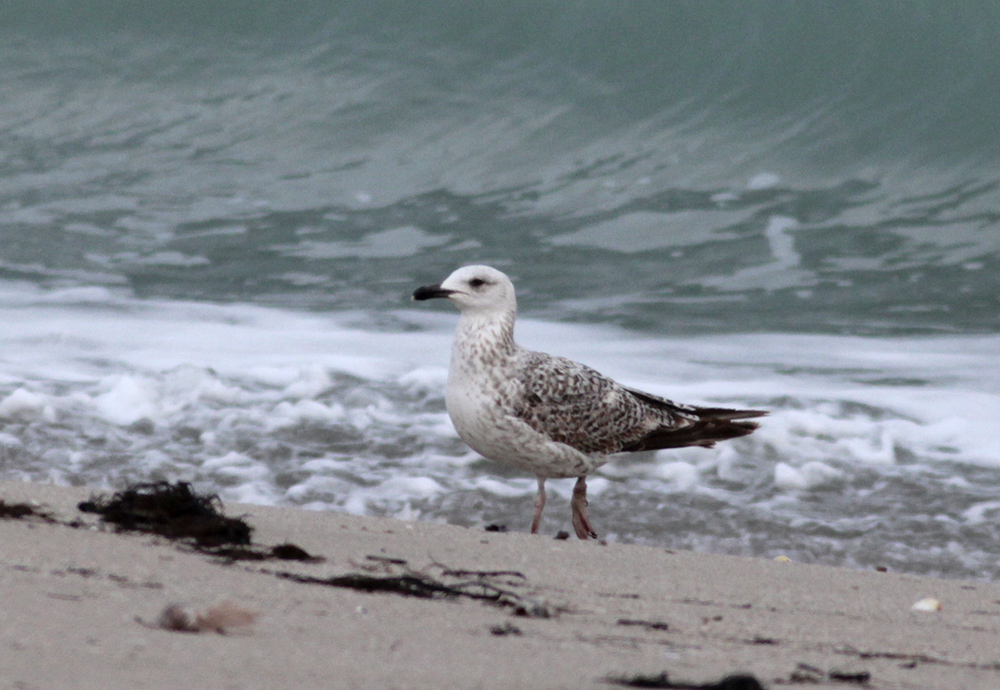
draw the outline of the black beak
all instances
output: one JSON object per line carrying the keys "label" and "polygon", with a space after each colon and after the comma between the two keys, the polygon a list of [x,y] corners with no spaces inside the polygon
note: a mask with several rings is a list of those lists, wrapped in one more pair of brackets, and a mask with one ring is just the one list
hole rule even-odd
{"label": "black beak", "polygon": [[421,287],[414,291],[412,298],[414,300],[420,301],[437,298],[446,298],[453,294],[453,290],[444,289],[439,285],[430,285]]}

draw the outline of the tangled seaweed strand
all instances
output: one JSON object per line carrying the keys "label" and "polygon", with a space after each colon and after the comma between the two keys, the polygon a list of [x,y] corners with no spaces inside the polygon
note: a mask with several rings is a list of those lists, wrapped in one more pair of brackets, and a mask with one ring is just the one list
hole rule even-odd
{"label": "tangled seaweed strand", "polygon": [[[528,617],[545,618],[553,617],[558,612],[545,602],[521,595],[510,589],[485,581],[495,573],[474,573],[470,571],[445,571],[444,575],[464,574],[478,576],[475,580],[458,582],[451,584],[427,574],[406,569],[402,574],[388,575],[374,575],[363,573],[348,573],[344,575],[322,578],[288,572],[273,573],[278,577],[305,584],[313,584],[351,589],[368,593],[387,593],[420,598],[468,598],[512,610],[515,615]],[[503,574],[512,574],[504,570]],[[512,573],[521,577],[520,573]]]}
{"label": "tangled seaweed strand", "polygon": [[674,690],[764,690],[763,686],[757,678],[751,675],[741,674],[728,676],[716,682],[701,684],[681,682],[676,683],[669,680],[668,673],[664,672],[656,675],[645,675],[639,674],[627,677],[619,677],[607,679],[609,683],[627,687],[640,688],[654,688]]}
{"label": "tangled seaweed strand", "polygon": [[221,511],[221,500],[214,494],[206,496],[197,494],[187,482],[172,483],[160,481],[133,485],[109,498],[95,497],[78,505],[78,510],[100,514],[103,520],[116,525],[122,530],[132,530],[158,534],[171,539],[193,539],[199,547],[211,547],[225,544],[250,545],[252,528],[242,519],[225,517]]}

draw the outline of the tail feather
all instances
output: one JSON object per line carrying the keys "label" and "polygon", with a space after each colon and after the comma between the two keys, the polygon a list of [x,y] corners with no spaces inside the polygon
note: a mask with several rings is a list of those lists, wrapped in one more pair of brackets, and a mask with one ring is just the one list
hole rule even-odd
{"label": "tail feather", "polygon": [[760,427],[758,423],[721,420],[701,420],[691,425],[680,428],[662,428],[655,430],[646,436],[622,448],[622,452],[630,452],[696,446],[711,448],[716,442],[746,436]]}
{"label": "tail feather", "polygon": [[739,410],[723,408],[703,408],[699,407],[694,409],[701,419],[724,420],[739,420],[766,416],[769,412],[758,410]]}
{"label": "tail feather", "polygon": [[642,438],[622,448],[622,452],[629,452],[695,446],[709,448],[714,446],[716,442],[746,436],[760,427],[757,422],[739,421],[768,415],[767,411],[755,410],[742,410],[723,408],[708,408],[680,405],[668,400],[637,391],[629,390],[637,397],[658,408],[666,410],[676,415],[683,423],[657,428]]}

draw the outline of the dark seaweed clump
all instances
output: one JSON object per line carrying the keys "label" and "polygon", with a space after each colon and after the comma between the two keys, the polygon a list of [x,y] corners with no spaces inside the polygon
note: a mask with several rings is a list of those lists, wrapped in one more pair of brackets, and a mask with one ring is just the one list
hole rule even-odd
{"label": "dark seaweed clump", "polygon": [[0,519],[22,519],[32,517],[36,518],[49,522],[53,521],[51,515],[43,511],[41,511],[26,503],[8,503],[0,498]]}
{"label": "dark seaweed clump", "polygon": [[113,523],[121,529],[153,533],[172,539],[191,539],[200,547],[215,547],[223,545],[250,545],[252,529],[243,519],[223,516],[221,501],[217,495],[201,495],[195,492],[189,483],[160,481],[133,485],[109,497],[94,497],[78,505],[78,510],[99,514],[105,522]]}
{"label": "dark seaweed clump", "polygon": [[764,690],[763,685],[753,676],[744,674],[727,676],[719,681],[700,684],[683,682],[674,682],[670,680],[666,672],[655,675],[645,675],[639,674],[627,677],[609,678],[610,683],[627,687],[642,688],[654,688],[674,690]]}

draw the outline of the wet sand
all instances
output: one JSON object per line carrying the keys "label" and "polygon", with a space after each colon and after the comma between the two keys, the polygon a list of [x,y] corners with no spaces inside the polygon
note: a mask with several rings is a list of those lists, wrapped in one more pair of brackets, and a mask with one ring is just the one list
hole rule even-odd
{"label": "wet sand", "polygon": [[[57,520],[0,518],[0,688],[427,688],[613,688],[608,679],[666,676],[671,684],[709,684],[734,674],[751,674],[765,687],[841,688],[864,687],[994,690],[1000,686],[1000,585],[666,550],[650,547],[558,540],[519,533],[496,533],[437,524],[230,504],[225,514],[244,517],[254,528],[253,541],[264,546],[291,542],[325,559],[321,562],[241,561],[229,564],[157,536],[117,533],[75,507],[92,492],[37,484],[0,482],[0,500],[29,503]],[[155,627],[163,607],[181,601],[198,613],[224,601],[259,614],[253,626],[235,626],[225,634],[176,632]],[[468,597],[417,598],[393,592],[371,593],[315,583],[342,575],[389,579],[410,576],[478,592],[504,592],[500,604]],[[912,604],[930,596],[941,601],[941,611],[913,611]]]}

